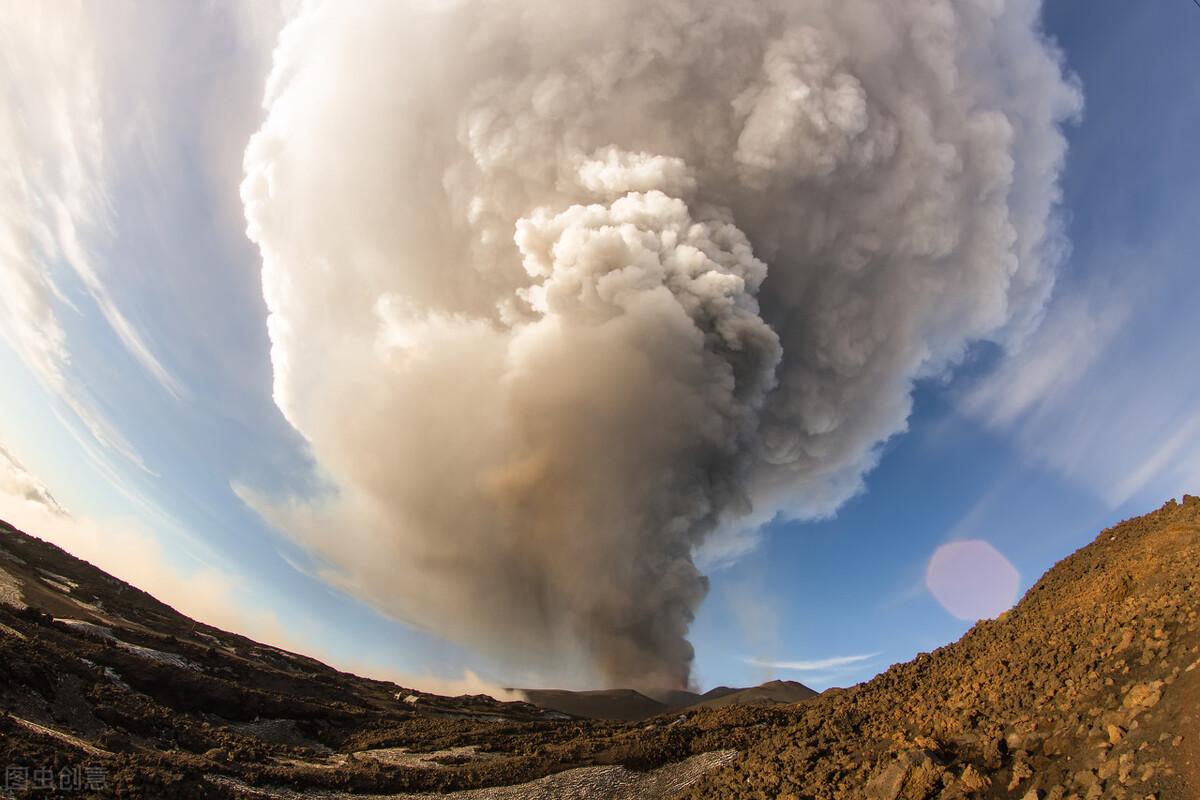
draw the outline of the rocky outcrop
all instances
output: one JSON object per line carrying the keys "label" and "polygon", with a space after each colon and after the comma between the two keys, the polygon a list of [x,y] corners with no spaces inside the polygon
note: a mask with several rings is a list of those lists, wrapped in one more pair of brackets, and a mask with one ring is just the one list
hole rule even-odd
{"label": "rocky outcrop", "polygon": [[1117,525],[1049,571],[1014,609],[996,620],[981,622],[956,643],[893,668],[868,683],[809,702],[794,724],[765,738],[739,761],[697,785],[690,797],[867,798],[871,800],[952,800],[957,798],[1010,797],[1026,800],[1145,800],[1192,800],[1200,795],[1193,741],[1184,733],[1200,711],[1200,499],[1186,496],[1182,504],[1172,501],[1152,514]]}

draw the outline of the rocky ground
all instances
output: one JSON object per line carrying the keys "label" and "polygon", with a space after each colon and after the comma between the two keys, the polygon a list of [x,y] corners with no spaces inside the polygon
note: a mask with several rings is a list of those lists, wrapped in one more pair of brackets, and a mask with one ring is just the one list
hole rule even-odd
{"label": "rocky ground", "polygon": [[461,798],[637,797],[867,798],[871,800],[983,798],[1194,800],[1200,793],[1200,498],[1189,498],[1103,532],[1095,542],[1057,565],[1002,619],[980,623],[961,640],[845,691],[830,691],[796,704],[697,706],[634,722],[579,719],[526,703],[501,703],[486,697],[444,698],[335,671],[322,664],[187,619],[163,604],[45,543],[6,527],[0,531],[0,761],[13,796],[130,797],[407,797],[429,791]]}
{"label": "rocky ground", "polygon": [[1200,795],[1200,498],[1186,497],[1182,506],[1172,501],[1158,511],[1105,530],[1094,542],[1051,569],[1016,607],[998,620],[981,622],[956,643],[894,667],[872,681],[841,692],[828,692],[796,709],[794,719],[768,733],[731,766],[703,778],[689,790],[688,797],[928,799],[973,797],[1054,800],[1117,798],[1196,800]]}

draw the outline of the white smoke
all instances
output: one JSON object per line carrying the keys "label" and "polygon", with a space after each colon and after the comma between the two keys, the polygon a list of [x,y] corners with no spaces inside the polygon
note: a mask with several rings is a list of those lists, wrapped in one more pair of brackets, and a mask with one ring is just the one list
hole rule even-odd
{"label": "white smoke", "polygon": [[484,650],[515,667],[537,666],[561,681],[664,687],[686,683],[692,655],[686,631],[708,585],[692,561],[697,547],[774,517],[829,514],[857,490],[882,441],[905,427],[914,379],[946,370],[973,339],[1018,337],[1038,320],[1062,247],[1053,215],[1065,145],[1058,126],[1079,109],[1079,95],[1039,32],[1036,0],[748,0],[614,0],[608,3],[383,1],[311,4],[282,32],[267,93],[268,117],[247,150],[243,193],[250,235],[261,248],[277,402],[337,489],[330,497],[266,507],[268,515],[330,565],[330,577],[387,612]]}

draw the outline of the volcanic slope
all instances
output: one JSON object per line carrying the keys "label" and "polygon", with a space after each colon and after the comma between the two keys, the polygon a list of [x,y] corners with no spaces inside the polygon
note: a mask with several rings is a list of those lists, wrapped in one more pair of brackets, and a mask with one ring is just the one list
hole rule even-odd
{"label": "volcanic slope", "polygon": [[[485,799],[552,797],[646,800],[675,795],[705,772],[725,763],[752,744],[766,719],[781,724],[785,715],[764,718],[761,709],[748,708],[697,724],[694,715],[676,710],[655,720],[617,722],[583,719],[525,702],[499,702],[488,696],[445,697],[337,671],[313,659],[247,639],[188,618],[149,595],[43,541],[0,522],[0,761],[6,768],[0,779],[0,797],[11,765],[28,788],[50,775],[56,787],[63,774],[103,776],[96,791],[70,789],[71,797],[338,797],[368,794],[405,798],[416,792],[467,792],[464,797]],[[578,693],[602,714],[612,712],[607,695],[622,701],[635,692]],[[639,719],[666,706],[645,697],[646,706],[629,714]]]}
{"label": "volcanic slope", "polygon": [[500,703],[484,696],[444,698],[338,672],[318,662],[195,622],[53,546],[4,527],[0,540],[0,763],[56,771],[84,764],[102,767],[106,786],[91,797],[411,797],[423,791],[484,800],[512,797],[629,798],[866,798],[870,800],[981,798],[1192,800],[1200,796],[1200,499],[1186,497],[1146,516],[1117,525],[1052,569],[1004,618],[977,624],[963,639],[848,690],[831,690],[797,704],[698,706],[641,721],[582,720],[524,703]]}
{"label": "volcanic slope", "polygon": [[797,708],[790,722],[767,733],[741,758],[690,787],[688,798],[866,798],[870,800],[975,798],[1197,800],[1200,790],[1200,498],[1185,496],[1182,506],[1173,500],[1157,511],[1105,530],[1095,541],[1052,568],[1011,611],[996,620],[980,622],[958,642],[892,668],[871,681],[844,691],[829,691]]}

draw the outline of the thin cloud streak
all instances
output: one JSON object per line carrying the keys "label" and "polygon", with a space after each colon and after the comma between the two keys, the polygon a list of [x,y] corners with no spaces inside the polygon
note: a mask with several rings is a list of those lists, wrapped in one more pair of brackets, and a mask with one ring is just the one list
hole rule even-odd
{"label": "thin cloud streak", "polygon": [[[92,245],[114,238],[114,214],[108,184],[113,174],[112,132],[107,124],[114,112],[101,90],[106,82],[119,86],[121,74],[114,74],[113,52],[105,52],[97,21],[82,7],[80,13],[47,15],[35,10],[7,16],[0,32],[0,64],[4,65],[11,102],[0,118],[0,256],[5,266],[0,278],[0,334],[45,390],[60,399],[98,442],[145,469],[144,460],[99,409],[82,382],[71,373],[73,347],[58,315],[63,308],[80,314],[80,307],[69,298],[73,288],[86,293],[121,346],[175,400],[184,395],[183,385],[154,354],[145,336],[118,307],[94,262]],[[78,287],[60,284],[64,274],[73,275]]]}
{"label": "thin cloud streak", "polygon": [[[1179,459],[1200,445],[1200,420],[1193,410],[1200,393],[1198,376],[1178,366],[1188,363],[1198,326],[1186,315],[1154,321],[1163,329],[1152,333],[1146,322],[1153,307],[1166,301],[1164,292],[1152,293],[1127,284],[1112,292],[1088,284],[1051,307],[1044,325],[1023,347],[961,393],[958,408],[968,417],[1013,443],[1030,459],[1046,465],[1114,510],[1140,496],[1157,499],[1192,489]],[[1183,306],[1197,294],[1185,279],[1186,266],[1161,249],[1142,255],[1178,278],[1170,284],[1175,302]]]}
{"label": "thin cloud streak", "polygon": [[848,667],[861,664],[882,655],[882,650],[870,653],[847,656],[843,656],[807,661],[779,661],[748,657],[742,658],[745,663],[760,667],[801,672],[816,672],[843,671]]}

